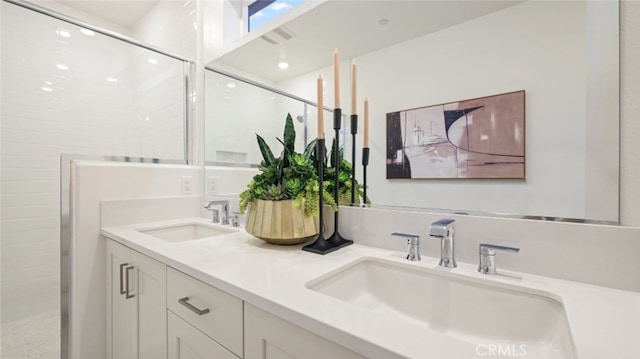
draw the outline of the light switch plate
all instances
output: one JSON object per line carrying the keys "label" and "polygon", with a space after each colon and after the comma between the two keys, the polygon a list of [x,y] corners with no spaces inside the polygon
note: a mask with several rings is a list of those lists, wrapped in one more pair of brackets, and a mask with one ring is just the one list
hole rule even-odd
{"label": "light switch plate", "polygon": [[206,191],[208,194],[212,194],[216,193],[218,189],[217,178],[215,177],[210,176],[208,177],[207,178],[207,184]]}

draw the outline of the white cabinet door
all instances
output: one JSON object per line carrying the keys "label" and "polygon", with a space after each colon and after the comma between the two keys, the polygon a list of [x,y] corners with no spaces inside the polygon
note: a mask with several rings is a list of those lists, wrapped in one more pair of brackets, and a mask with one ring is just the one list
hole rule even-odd
{"label": "white cabinet door", "polygon": [[113,241],[109,240],[107,244],[108,283],[107,342],[107,358],[114,359],[166,359],[166,265],[151,259]]}
{"label": "white cabinet door", "polygon": [[208,337],[172,312],[167,310],[168,322],[168,359],[237,359],[239,358],[224,348],[212,339]]}
{"label": "white cabinet door", "polygon": [[290,323],[280,318],[263,311],[252,305],[245,303],[245,359],[325,359],[329,358],[352,359],[364,359],[364,357],[352,351]]}
{"label": "white cabinet door", "polygon": [[107,326],[107,358],[114,359],[134,359],[135,348],[134,347],[134,329],[135,323],[133,319],[134,313],[134,301],[126,297],[125,285],[126,285],[125,277],[128,271],[129,279],[132,275],[132,267],[130,263],[130,250],[110,240],[107,243],[107,272],[108,276],[107,281],[108,304],[107,313],[108,317]]}
{"label": "white cabinet door", "polygon": [[166,266],[137,252],[132,251],[131,256],[131,261],[136,266],[135,291],[137,306],[135,306],[137,322],[136,330],[138,359],[163,359],[167,357],[166,348],[167,323],[166,318]]}

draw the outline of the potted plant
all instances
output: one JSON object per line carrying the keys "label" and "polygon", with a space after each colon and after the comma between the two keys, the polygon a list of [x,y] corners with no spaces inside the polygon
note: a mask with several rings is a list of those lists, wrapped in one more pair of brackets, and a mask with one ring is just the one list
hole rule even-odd
{"label": "potted plant", "polygon": [[[278,139],[283,146],[280,156],[276,157],[269,146],[260,135],[256,134],[257,142],[263,158],[259,167],[260,173],[253,177],[246,190],[240,193],[240,213],[247,213],[245,228],[247,232],[270,243],[283,244],[294,244],[303,242],[319,234],[318,218],[319,186],[315,153],[315,140],[310,143],[302,153],[295,152],[295,130],[292,117],[289,113],[286,119],[282,141]],[[324,182],[323,201],[337,211],[337,206],[330,191],[326,190],[330,183]]]}

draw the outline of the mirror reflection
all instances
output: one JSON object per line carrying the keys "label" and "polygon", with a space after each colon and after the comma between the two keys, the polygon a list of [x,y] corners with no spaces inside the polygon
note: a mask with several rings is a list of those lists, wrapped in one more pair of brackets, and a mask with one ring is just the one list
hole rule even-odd
{"label": "mirror reflection", "polygon": [[[469,213],[491,213],[537,217],[556,217],[611,222],[618,222],[618,81],[618,5],[614,2],[576,1],[525,1],[392,45],[343,58],[340,64],[343,112],[350,114],[349,68],[352,60],[358,63],[358,94],[370,100],[370,158],[368,170],[369,193],[375,205],[447,209]],[[386,113],[498,94],[525,89],[525,153],[526,175],[524,180],[414,179],[392,180],[386,179]],[[222,148],[226,142],[253,152],[255,132],[276,134],[287,111],[278,104],[260,106],[267,101],[249,93],[241,95],[234,106],[227,106],[228,112],[211,114],[207,103],[206,125],[217,135],[208,136],[205,143],[207,161],[230,161],[257,164],[257,156],[228,154],[229,158],[221,159],[216,151],[233,152]],[[304,52],[308,56],[324,58],[323,64],[303,73],[288,78],[274,66],[272,77],[256,68],[255,72],[229,60],[240,53],[247,54],[255,44],[265,40],[258,38],[210,63],[211,68],[220,68],[255,79],[272,87],[304,99],[315,99],[315,80],[319,74],[328,82],[324,99],[332,98],[331,50],[321,54]],[[319,6],[295,19],[296,24],[322,21],[323,7],[334,1]],[[297,40],[310,44],[332,43],[317,31],[309,31],[313,36]],[[307,108],[309,128],[315,129],[314,109]],[[243,124],[245,137],[229,128],[235,122]],[[361,128],[356,141],[358,166],[362,137]],[[350,17],[357,22],[370,20],[362,12]],[[295,117],[305,112],[303,104],[290,113]],[[295,53],[296,48],[276,47],[289,53]],[[398,8],[412,5],[406,2],[394,2]],[[393,12],[385,15],[389,24],[393,24]],[[246,111],[256,111],[260,116],[249,116]],[[303,29],[295,28],[298,35],[306,33]],[[307,136],[314,139],[316,135],[313,129]],[[368,2],[358,2],[360,11]],[[350,139],[344,149],[350,153]],[[350,38],[346,32],[340,42]],[[253,58],[267,54],[259,51]]]}

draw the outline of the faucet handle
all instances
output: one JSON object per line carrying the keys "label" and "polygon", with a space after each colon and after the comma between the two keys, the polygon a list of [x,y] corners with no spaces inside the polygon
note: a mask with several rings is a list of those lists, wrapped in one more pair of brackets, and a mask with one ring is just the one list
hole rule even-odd
{"label": "faucet handle", "polygon": [[402,237],[407,239],[408,247],[408,253],[406,258],[411,261],[420,261],[421,259],[420,251],[419,247],[420,243],[420,239],[419,235],[409,234],[397,232],[394,232],[390,234],[393,236]]}
{"label": "faucet handle", "polygon": [[479,263],[478,272],[484,274],[493,275],[497,274],[495,263],[495,251],[497,250],[511,252],[515,253],[519,252],[520,248],[513,247],[490,244],[483,244],[485,243],[479,245]]}
{"label": "faucet handle", "polygon": [[238,212],[232,212],[231,222],[233,227],[239,227],[240,219],[240,213]]}
{"label": "faucet handle", "polygon": [[219,215],[219,210],[215,209],[207,209],[212,212],[212,223],[218,224],[219,222],[220,224]]}

